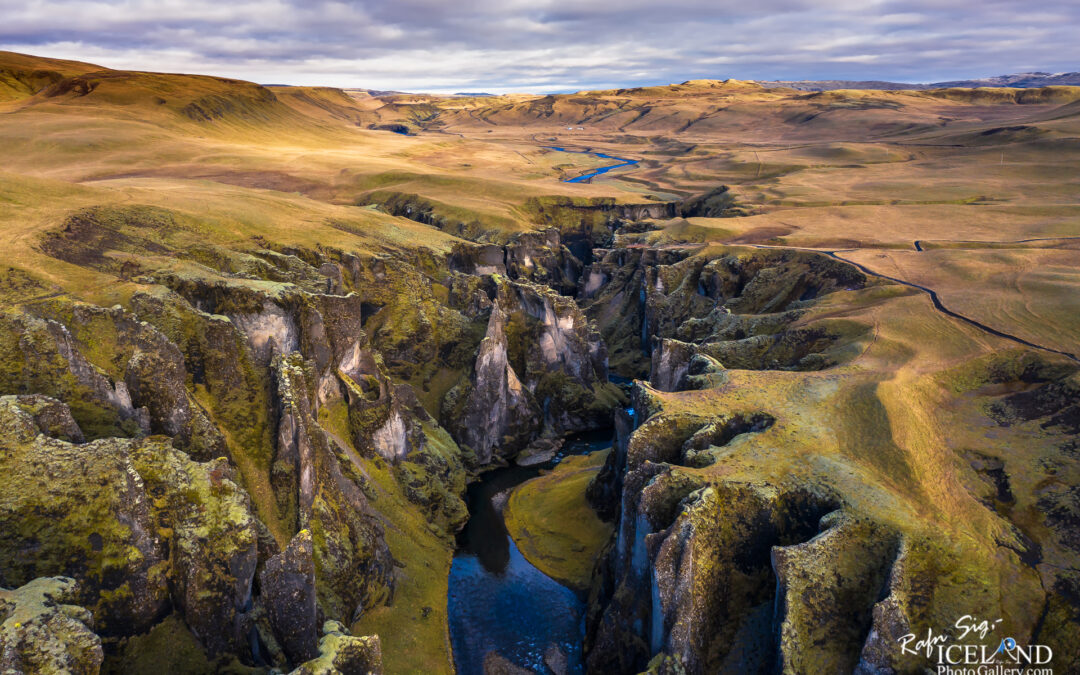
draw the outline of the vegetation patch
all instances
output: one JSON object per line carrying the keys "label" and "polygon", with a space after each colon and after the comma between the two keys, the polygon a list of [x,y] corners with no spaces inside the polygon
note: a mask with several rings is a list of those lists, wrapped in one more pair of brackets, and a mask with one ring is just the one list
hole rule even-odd
{"label": "vegetation patch", "polygon": [[504,511],[507,529],[524,556],[545,574],[575,589],[584,590],[589,586],[595,561],[612,533],[612,525],[602,521],[586,500],[586,488],[606,461],[609,449],[585,455],[568,457],[548,473],[521,484],[512,493]]}

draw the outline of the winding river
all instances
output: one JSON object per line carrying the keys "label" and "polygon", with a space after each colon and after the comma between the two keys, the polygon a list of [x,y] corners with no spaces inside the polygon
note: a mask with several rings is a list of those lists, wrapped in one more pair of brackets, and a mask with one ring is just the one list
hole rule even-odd
{"label": "winding river", "polygon": [[584,454],[611,447],[611,429],[576,434],[568,438],[559,454],[544,464],[526,467],[514,466],[489,471],[469,486],[467,496],[470,519],[460,534],[449,577],[448,612],[455,667],[460,675],[484,675],[483,661],[488,652],[494,651],[518,665],[540,673],[551,672],[544,662],[544,653],[554,647],[566,657],[568,674],[582,673],[583,669],[581,649],[584,635],[585,598],[550,578],[526,560],[508,534],[500,511],[492,501],[496,496],[553,467],[566,456]]}
{"label": "winding river", "polygon": [[588,154],[599,158],[615,160],[621,163],[600,167],[584,174],[570,179],[566,179],[562,182],[575,183],[580,183],[585,182],[596,176],[604,174],[612,170],[623,167],[637,164],[640,160],[617,157],[600,152],[595,152],[588,150],[570,150],[563,147],[555,146],[541,146],[543,147],[561,152],[565,152],[579,154]]}
{"label": "winding river", "polygon": [[[511,466],[488,471],[467,488],[467,502],[470,518],[458,537],[449,577],[448,608],[450,635],[456,671],[461,675],[483,675],[485,657],[493,651],[514,663],[538,673],[551,673],[544,656],[558,650],[565,659],[567,675],[583,673],[582,643],[584,638],[585,597],[545,575],[525,558],[508,533],[496,498],[501,495],[504,499],[514,487],[553,468],[566,456],[585,454],[611,447],[612,429],[578,433],[568,437],[559,454],[547,462],[531,466]],[[556,146],[543,146],[556,151],[591,155],[620,162],[593,170],[563,182],[580,183],[618,168],[633,165],[639,161],[586,150],[571,150]],[[611,376],[611,381],[628,384],[630,379]]]}

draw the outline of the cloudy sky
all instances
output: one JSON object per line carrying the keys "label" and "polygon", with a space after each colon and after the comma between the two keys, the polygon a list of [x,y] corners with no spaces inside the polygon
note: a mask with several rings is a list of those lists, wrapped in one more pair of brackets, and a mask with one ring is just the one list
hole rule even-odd
{"label": "cloudy sky", "polygon": [[281,0],[0,0],[0,49],[88,61],[115,68],[217,74],[268,83],[309,84],[421,91],[550,91],[675,82],[694,78],[785,79],[882,79],[911,82],[931,82],[1033,70],[1080,71],[1080,2],[1073,0],[656,0],[373,0],[357,1]]}

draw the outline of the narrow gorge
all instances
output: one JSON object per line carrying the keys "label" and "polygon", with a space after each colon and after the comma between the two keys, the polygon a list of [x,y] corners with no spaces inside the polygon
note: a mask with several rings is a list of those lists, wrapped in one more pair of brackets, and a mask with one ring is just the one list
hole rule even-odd
{"label": "narrow gorge", "polygon": [[1079,88],[796,91],[729,79],[547,95],[442,95],[258,84],[224,78],[108,69],[97,65],[0,51],[0,620],[0,673],[314,675],[389,673],[676,675],[920,675],[969,650],[1033,666],[1080,673],[1080,379],[1076,179]]}
{"label": "narrow gorge", "polygon": [[[56,259],[134,277],[148,289],[111,308],[47,296],[3,314],[3,470],[19,489],[3,493],[0,586],[16,588],[4,611],[64,612],[61,663],[72,670],[104,659],[106,670],[144,669],[178,654],[198,668],[291,669],[304,674],[336,662],[343,673],[377,669],[399,657],[418,621],[417,639],[448,639],[458,673],[638,673],[908,672],[919,660],[888,648],[919,616],[946,612],[968,594],[942,572],[972,568],[911,524],[907,504],[858,457],[816,455],[846,431],[828,416],[875,382],[872,372],[844,367],[880,338],[861,311],[910,299],[912,292],[822,254],[680,241],[639,214],[686,212],[686,203],[617,207],[609,202],[554,199],[533,203],[535,220],[546,228],[499,243],[457,243],[445,257],[420,248],[363,256],[336,249],[173,247],[161,233],[183,231],[168,212],[138,208],[81,211],[42,245]],[[565,458],[610,448],[580,494],[613,532],[587,560],[587,582],[575,590],[550,578],[523,554],[503,520],[513,488],[554,470]],[[1043,383],[1038,417],[1067,418],[1070,369],[1026,354],[1021,371],[1003,361],[982,366],[997,380]],[[1024,591],[1038,598],[1040,546],[998,514],[1011,570]],[[990,592],[979,601],[988,612],[1047,614],[1053,607]],[[129,246],[176,258],[159,268],[106,253]],[[895,471],[917,471],[885,445],[865,448]],[[44,577],[67,577],[47,601],[33,600]],[[886,424],[881,408],[857,407],[867,424]],[[438,227],[443,223],[398,201],[397,208]],[[381,638],[360,636],[378,625]]]}

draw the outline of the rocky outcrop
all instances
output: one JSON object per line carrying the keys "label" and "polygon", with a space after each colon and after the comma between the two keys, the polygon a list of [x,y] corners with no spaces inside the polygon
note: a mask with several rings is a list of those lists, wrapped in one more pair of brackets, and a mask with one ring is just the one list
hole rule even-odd
{"label": "rocky outcrop", "polygon": [[[513,242],[506,246],[506,274],[512,279],[520,279],[547,286],[562,294],[573,296],[576,292],[584,263],[562,243],[558,229],[549,229],[542,232],[523,233]],[[582,255],[587,259],[591,259],[591,246],[577,247],[578,255]]]}
{"label": "rocky outcrop", "polygon": [[[57,397],[74,408],[86,431],[93,436],[157,433],[174,437],[177,446],[199,459],[209,459],[227,454],[224,439],[186,388],[187,370],[183,355],[174,343],[157,329],[119,308],[106,309],[90,305],[57,300],[36,308],[42,320],[23,315],[20,319],[21,342],[26,346],[36,345],[26,361],[26,370],[40,377],[50,369],[42,360],[48,354],[53,354],[51,368],[64,363],[71,379],[67,385],[54,369],[49,383],[30,387]],[[8,382],[7,389],[14,392],[22,389],[14,382]],[[110,424],[107,417],[114,417],[117,421]]]}
{"label": "rocky outcrop", "polygon": [[480,463],[489,463],[495,454],[510,458],[538,435],[559,436],[570,432],[608,426],[611,413],[624,399],[618,388],[607,382],[607,353],[597,331],[571,299],[561,296],[548,288],[527,283],[501,280],[498,284],[485,338],[480,346],[471,377],[450,391],[444,400],[441,417],[460,442],[474,450]]}
{"label": "rocky outcrop", "polygon": [[[167,554],[156,530],[150,501],[131,454],[141,442],[109,438],[78,446],[45,436],[15,397],[1,397],[0,402],[0,478],[2,507],[0,511],[0,585],[11,587],[25,584],[40,576],[64,575],[78,580],[78,603],[95,612],[98,630],[108,635],[145,630],[166,610],[169,597],[167,581]],[[155,450],[164,451],[162,441],[147,441]],[[24,550],[34,550],[34,556],[25,555]]]}
{"label": "rocky outcrop", "polygon": [[310,529],[314,543],[313,554],[319,593],[319,603],[328,617],[349,621],[367,608],[384,603],[392,597],[394,582],[393,561],[384,539],[381,525],[375,516],[361,487],[363,480],[348,461],[341,461],[337,444],[316,422],[311,401],[312,384],[301,355],[292,355],[275,359],[276,397],[279,403],[277,444],[274,463],[275,494],[283,505],[295,504],[297,529]]}
{"label": "rocky outcrop", "polygon": [[378,636],[355,637],[350,635],[342,625],[335,621],[327,621],[323,627],[323,636],[319,642],[319,656],[299,666],[289,675],[336,675],[340,674],[361,675],[379,675],[383,674],[381,647]]}
{"label": "rocky outcrop", "polygon": [[449,257],[448,264],[451,271],[458,272],[471,276],[493,274],[506,274],[506,248],[495,244],[473,244],[459,243],[454,246]]}
{"label": "rocky outcrop", "polygon": [[[336,433],[348,437],[362,456],[378,455],[399,467],[411,462],[408,494],[432,509],[435,519],[453,527],[463,519],[464,507],[457,492],[464,472],[456,453],[429,453],[423,424],[433,421],[417,400],[410,385],[393,383],[382,353],[424,363],[440,350],[423,335],[411,334],[406,348],[394,337],[409,326],[380,324],[374,320],[387,317],[391,303],[423,322],[429,315],[424,311],[413,313],[410,293],[388,293],[381,283],[366,284],[388,278],[387,269],[403,276],[397,281],[417,284],[431,294],[430,281],[399,260],[364,260],[343,254],[321,256],[317,274],[311,266],[297,285],[279,284],[270,287],[240,279],[221,279],[163,274],[159,279],[175,290],[175,295],[160,297],[139,296],[137,306],[184,341],[190,360],[207,366],[197,373],[205,376],[215,414],[235,438],[264,448],[271,457],[271,481],[285,489],[275,491],[280,517],[296,528],[300,475],[291,456],[278,461],[282,448],[292,447],[280,440],[281,425],[271,428],[271,397],[277,389],[274,363],[294,353],[302,355],[308,375],[310,415],[326,410],[337,416],[345,408],[348,430],[337,428]],[[332,282],[335,288],[363,286],[365,292],[336,295],[312,292],[311,274]],[[440,326],[456,311],[440,305],[431,315]],[[363,326],[369,326],[384,349],[376,351]],[[191,323],[208,332],[208,340],[192,337]],[[353,461],[343,454],[338,458],[344,470],[353,472]],[[334,441],[330,446],[333,452],[345,452],[342,444]],[[236,383],[247,388],[242,399],[237,397]],[[298,258],[288,269],[303,265]],[[363,483],[356,473],[353,482]]]}
{"label": "rocky outcrop", "polygon": [[635,426],[635,416],[631,416],[627,409],[618,409],[614,416],[614,434],[612,449],[600,471],[587,487],[586,496],[590,504],[602,519],[610,522],[616,518],[623,489],[629,440]]}
{"label": "rocky outcrop", "polygon": [[[859,662],[872,623],[872,613],[884,587],[897,550],[897,534],[868,521],[861,521],[844,512],[838,511],[824,517],[820,526],[823,532],[811,540],[797,545],[773,547],[772,564],[777,580],[777,620],[779,624],[779,670],[784,673],[833,672],[853,672]],[[895,652],[895,642],[888,646]]]}
{"label": "rocky outcrop", "polygon": [[[80,581],[79,601],[93,611],[107,647],[155,627],[174,610],[210,658],[234,656],[250,663],[268,655],[279,665],[303,663],[315,656],[315,615],[352,621],[365,609],[391,600],[395,565],[386,544],[360,456],[391,462],[405,495],[423,506],[435,527],[453,531],[464,519],[464,473],[459,448],[422,408],[409,385],[392,383],[379,353],[370,348],[362,323],[371,310],[360,296],[317,293],[350,283],[335,264],[314,275],[297,256],[265,253],[274,275],[299,282],[265,284],[234,276],[159,274],[166,286],[132,297],[133,312],[57,301],[37,306],[35,316],[6,312],[0,325],[0,341],[13,348],[11,366],[0,373],[0,391],[52,393],[3,398],[3,441],[19,449],[2,453],[6,501],[0,538],[0,584],[15,585],[42,574],[65,574]],[[264,513],[276,533],[305,530],[307,540],[280,553],[269,529],[257,521],[223,443],[227,435],[251,483],[268,486]],[[299,613],[278,593],[290,578],[309,610]],[[321,409],[338,424],[330,434],[319,423]],[[362,645],[351,638],[341,648],[354,651]],[[201,465],[191,459],[221,458]],[[272,273],[255,261],[251,269]]]}
{"label": "rocky outcrop", "polygon": [[[850,358],[855,352],[848,348],[866,329],[841,319],[822,319],[809,326],[797,324],[817,298],[836,291],[863,288],[869,281],[859,270],[819,254],[743,249],[715,254],[711,249],[697,252],[690,246],[679,249],[611,249],[585,270],[579,298],[600,329],[612,353],[612,363],[618,373],[643,374],[646,360],[656,349],[661,353],[650,363],[655,387],[671,391],[715,386],[722,368],[748,369],[820,370]],[[689,373],[691,361],[699,355],[693,371]]]}
{"label": "rocky outcrop", "polygon": [[6,366],[0,373],[0,391],[12,394],[45,394],[69,404],[80,427],[90,437],[143,435],[150,431],[149,411],[134,406],[124,379],[109,376],[97,368],[84,356],[71,332],[61,323],[24,314],[6,313],[0,319],[0,351],[6,355]]}
{"label": "rocky outcrop", "polygon": [[890,583],[896,588],[903,566],[894,563],[901,538],[893,529],[850,512],[830,489],[805,483],[775,485],[706,478],[679,468],[678,464],[699,466],[743,434],[765,432],[776,422],[767,414],[708,417],[650,412],[651,404],[640,403],[647,421],[627,436],[629,421],[623,418],[606,465],[589,488],[589,498],[604,514],[617,494],[615,538],[597,568],[587,621],[586,658],[589,671],[619,673],[687,673],[852,672],[863,661],[878,667],[901,665],[900,661],[882,661],[888,636],[907,625],[907,608],[897,617],[895,609],[911,600],[879,600]]}
{"label": "rocky outcrop", "polygon": [[649,380],[652,386],[662,391],[679,391],[687,389],[691,361],[696,354],[696,350],[693,345],[672,339],[665,338],[655,342],[653,347]]}
{"label": "rocky outcrop", "polygon": [[56,399],[38,394],[31,394],[11,398],[7,400],[32,417],[34,424],[40,433],[53,438],[74,443],[85,443],[85,437],[72,416],[69,407]]}
{"label": "rocky outcrop", "polygon": [[38,576],[63,574],[79,581],[77,601],[95,614],[97,630],[104,636],[122,636],[144,631],[167,612],[170,603],[180,609],[188,626],[211,652],[247,653],[245,610],[249,607],[256,560],[256,532],[248,500],[225,460],[199,464],[173,447],[167,438],[155,437],[143,440],[103,439],[77,446],[44,435],[12,396],[0,398],[0,474],[2,507],[0,511],[0,569],[4,586],[20,585]]}
{"label": "rocky outcrop", "polygon": [[598,331],[573,300],[541,286],[517,282],[500,285],[497,297],[500,305],[510,318],[508,326],[510,361],[542,412],[541,435],[556,436],[582,430],[609,427],[612,411],[624,403],[623,393],[608,381],[608,359],[606,347]]}
{"label": "rocky outcrop", "polygon": [[506,316],[497,303],[492,308],[486,336],[480,346],[472,377],[464,392],[452,392],[445,401],[444,418],[452,422],[450,427],[460,442],[472,449],[481,465],[490,463],[497,452],[508,454],[524,446],[536,428],[537,409],[531,395],[525,388],[509,362],[506,329]]}
{"label": "rocky outcrop", "polygon": [[257,558],[257,537],[255,520],[247,494],[238,486],[235,472],[224,458],[203,464],[192,462],[179,452],[162,450],[168,443],[133,448],[134,468],[142,478],[148,497],[153,500],[154,530],[166,539],[170,572],[170,597],[192,632],[212,654],[248,654],[250,623],[247,613],[251,606]]}
{"label": "rocky outcrop", "polygon": [[[777,547],[807,540],[818,531],[818,519],[834,507],[830,497],[803,490],[790,491],[731,484],[701,486],[700,479],[647,462],[627,478],[626,490],[640,485],[640,498],[626,497],[620,521],[617,540],[608,562],[608,573],[613,575],[611,596],[592,625],[588,656],[589,667],[611,672],[637,672],[659,652],[674,657],[688,673],[735,672],[771,672],[780,658],[793,658],[775,652],[774,627],[781,620],[774,614],[776,582],[769,554]],[[865,590],[862,617],[851,630],[867,630],[869,611],[891,558],[886,553],[866,560],[875,569],[852,583]],[[848,622],[840,636],[827,638],[824,650],[842,653],[846,663],[859,653],[847,641]],[[845,613],[828,593],[843,593],[845,580],[838,591],[827,590],[821,597],[822,613]],[[825,672],[795,669],[791,672]],[[799,658],[811,658],[799,651]]]}
{"label": "rocky outcrop", "polygon": [[14,675],[30,675],[36,673],[69,673],[73,675],[97,675],[103,660],[103,653],[100,638],[93,633],[93,615],[82,607],[68,603],[77,597],[77,585],[74,580],[64,577],[43,577],[32,580],[14,591],[0,588],[0,671]]}
{"label": "rocky outcrop", "polygon": [[182,352],[191,386],[204,392],[202,400],[214,426],[231,439],[233,447],[242,447],[249,456],[257,457],[268,451],[269,429],[269,377],[265,370],[257,366],[244,337],[233,322],[223,315],[201,311],[178,294],[159,288],[153,293],[136,293],[132,299],[133,310],[139,317],[155,327],[170,339]]}
{"label": "rocky outcrop", "polygon": [[293,663],[301,663],[316,658],[318,654],[317,610],[312,538],[309,530],[301,530],[281,553],[268,559],[259,575],[260,601],[266,608],[270,625],[276,639],[288,660]]}

